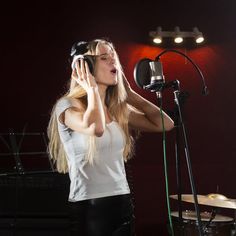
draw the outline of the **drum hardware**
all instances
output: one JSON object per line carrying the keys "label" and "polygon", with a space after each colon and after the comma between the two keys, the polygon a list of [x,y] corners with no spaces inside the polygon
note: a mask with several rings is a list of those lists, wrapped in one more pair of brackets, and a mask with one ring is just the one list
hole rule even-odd
{"label": "drum hardware", "polygon": [[[235,235],[233,229],[234,225],[234,221],[233,218],[225,216],[219,214],[215,214],[217,209],[214,209],[213,212],[202,212],[200,213],[204,236],[233,236]],[[189,210],[187,210],[182,212],[183,222],[184,223],[180,224],[179,219],[179,212],[172,212],[171,214],[173,219],[175,236],[198,236],[199,234],[198,230],[198,226],[197,215],[195,211]]]}
{"label": "drum hardware", "polygon": [[209,220],[205,226],[203,226],[203,231],[204,233],[208,231],[207,230],[215,218],[217,214],[217,208],[213,208],[210,215],[210,219]]}
{"label": "drum hardware", "polygon": [[[198,203],[201,205],[212,206],[213,208],[211,213],[200,213],[201,221],[207,224],[203,224],[203,231],[204,235],[234,236],[236,236],[236,199],[227,198],[226,196],[221,194],[212,193],[207,195],[197,195]],[[218,208],[223,208],[234,209],[234,219],[229,217],[223,216],[217,214]],[[183,215],[184,224],[186,225],[186,220],[191,220],[197,224],[198,222],[196,218],[196,213],[191,211],[186,211],[182,213]],[[183,202],[194,203],[194,199],[192,194],[181,194],[181,201]],[[178,195],[170,195],[170,198],[178,200]],[[195,228],[193,233],[192,231],[191,234],[183,234],[186,235],[199,235],[195,232],[196,230]],[[172,216],[176,217],[176,213],[172,213]],[[184,226],[189,230],[189,226]],[[177,216],[179,219],[179,212]],[[178,235],[183,235],[182,233]],[[186,231],[187,229],[183,229]]]}

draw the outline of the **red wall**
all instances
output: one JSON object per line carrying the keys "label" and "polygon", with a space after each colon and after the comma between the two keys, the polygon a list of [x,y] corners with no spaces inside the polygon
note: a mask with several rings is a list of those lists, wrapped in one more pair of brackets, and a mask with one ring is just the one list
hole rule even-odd
{"label": "red wall", "polygon": [[[208,96],[201,96],[202,81],[193,66],[184,58],[178,54],[170,53],[164,54],[161,58],[166,82],[177,79],[180,81],[181,91],[186,91],[191,95],[186,101],[183,108],[183,113],[190,151],[190,156],[197,193],[203,195],[216,192],[218,187],[219,192],[229,198],[236,198],[236,191],[234,187],[236,157],[235,141],[234,134],[236,129],[234,122],[236,113],[235,108],[236,103],[233,95],[235,94],[235,62],[232,60],[233,56],[233,48],[228,45],[210,45],[206,45],[195,49],[176,48],[190,57],[200,68],[204,76],[210,92]],[[151,235],[158,232],[163,235],[166,235],[167,207],[166,203],[162,141],[162,134],[143,134],[136,144],[136,155],[130,167],[133,171],[134,193],[136,209],[137,224],[141,233],[147,232]],[[124,65],[124,69],[133,89],[140,93],[149,100],[156,103],[156,99],[155,94],[138,88],[133,79],[133,69],[136,63],[141,59],[146,57],[153,59],[165,49],[147,45],[127,43],[120,47],[121,55],[121,60]],[[167,134],[167,156],[169,180],[169,188],[170,194],[177,194],[175,163],[175,154],[174,145],[176,138],[174,130]],[[191,193],[186,163],[183,148],[181,148],[181,162],[183,193]],[[164,107],[166,111],[173,110],[174,104],[174,99],[172,90],[163,92],[163,97]],[[234,211],[221,208],[221,213],[226,214],[232,217]],[[176,212],[177,206],[176,200],[171,200],[171,210]],[[193,204],[184,203],[183,210],[194,209]],[[206,210],[210,211],[212,209],[201,205],[200,210]]]}

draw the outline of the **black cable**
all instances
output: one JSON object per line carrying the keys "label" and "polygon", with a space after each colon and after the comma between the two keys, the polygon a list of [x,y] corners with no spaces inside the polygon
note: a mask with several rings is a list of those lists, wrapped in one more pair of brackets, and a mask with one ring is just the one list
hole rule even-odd
{"label": "black cable", "polygon": [[181,55],[185,57],[195,68],[202,79],[203,83],[203,87],[202,92],[203,95],[208,95],[209,93],[209,91],[206,85],[204,76],[203,75],[200,69],[194,61],[189,57],[185,54],[177,50],[172,49],[169,49],[165,50],[158,55],[156,55],[158,56],[154,59],[158,61],[162,55],[169,52],[173,52]]}

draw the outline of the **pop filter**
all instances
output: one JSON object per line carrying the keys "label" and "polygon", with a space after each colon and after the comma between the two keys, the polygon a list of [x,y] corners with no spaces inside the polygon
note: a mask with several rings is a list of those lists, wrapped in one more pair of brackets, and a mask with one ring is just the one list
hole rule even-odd
{"label": "pop filter", "polygon": [[135,82],[137,85],[139,87],[143,89],[144,87],[145,86],[150,84],[151,76],[151,71],[149,63],[153,61],[152,60],[148,58],[143,58],[145,59],[141,59],[138,63],[136,63],[134,70],[134,76]]}

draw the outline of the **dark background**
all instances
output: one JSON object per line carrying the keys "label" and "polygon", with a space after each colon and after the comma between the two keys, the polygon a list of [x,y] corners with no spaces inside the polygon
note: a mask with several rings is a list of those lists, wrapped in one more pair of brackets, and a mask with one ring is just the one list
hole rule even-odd
{"label": "dark background", "polygon": [[[236,198],[235,182],[236,178],[235,166],[236,162],[235,128],[236,108],[235,92],[236,80],[235,46],[236,28],[236,2],[232,0],[220,1],[155,1],[135,1],[88,2],[57,1],[37,2],[12,1],[1,7],[0,21],[1,31],[0,43],[1,71],[0,103],[1,113],[0,133],[7,133],[11,130],[18,132],[45,132],[50,115],[50,110],[55,102],[66,90],[66,85],[70,76],[70,67],[68,60],[71,45],[76,41],[105,37],[109,38],[115,45],[125,72],[133,89],[152,102],[156,103],[155,94],[139,89],[134,82],[133,75],[134,66],[140,58],[148,57],[153,59],[162,51],[167,48],[177,49],[190,56],[201,69],[205,77],[210,93],[205,97],[201,95],[202,82],[192,65],[181,56],[171,53],[163,55],[162,59],[166,80],[178,79],[181,84],[181,89],[191,94],[184,104],[183,114],[188,136],[193,172],[198,194],[208,194],[216,191],[230,198]],[[128,167],[131,174],[136,214],[137,235],[166,235],[167,212],[163,161],[162,134],[142,134],[136,145],[136,154],[133,160],[129,162]],[[179,26],[182,31],[191,31],[196,25],[204,35],[206,40],[203,45],[195,45],[190,39],[182,46],[175,46],[170,43],[164,47],[158,47],[150,44],[148,33],[161,25],[163,30],[173,30],[175,26]],[[167,156],[170,194],[176,194],[175,154],[174,149],[175,131],[171,131],[167,136]],[[184,152],[181,152],[183,184],[183,193],[191,193]],[[174,105],[174,100],[172,91],[163,92],[164,109],[172,112]],[[31,162],[27,169],[44,168],[36,161]],[[220,212],[224,215],[232,216],[234,211],[222,208]],[[176,200],[171,200],[172,211],[176,211]],[[184,209],[193,209],[193,204],[184,204]],[[6,160],[1,162],[1,171],[4,172]],[[11,205],[9,198],[6,203]],[[200,210],[205,210],[203,205]]]}

